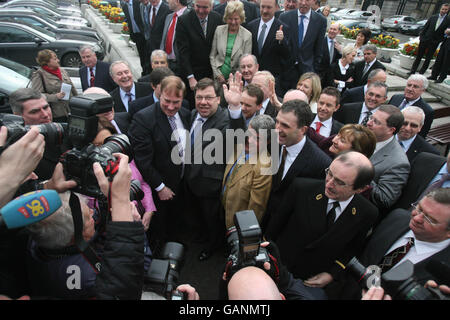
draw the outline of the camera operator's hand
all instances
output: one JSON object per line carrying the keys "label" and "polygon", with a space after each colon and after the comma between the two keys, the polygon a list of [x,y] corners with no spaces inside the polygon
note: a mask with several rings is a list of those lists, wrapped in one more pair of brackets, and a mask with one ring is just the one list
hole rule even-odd
{"label": "camera operator's hand", "polygon": [[196,289],[188,284],[182,284],[184,285],[180,285],[175,289],[181,292],[183,292],[187,294],[187,300],[200,300],[199,294],[196,291]]}
{"label": "camera operator's hand", "polygon": [[313,287],[317,287],[322,288],[326,286],[328,284],[333,281],[333,277],[329,273],[325,272],[322,272],[304,281],[304,283],[306,286]]}
{"label": "camera operator's hand", "polygon": [[264,268],[274,280],[280,289],[281,290],[287,287],[290,279],[290,274],[286,267],[281,263],[281,259],[280,254],[278,248],[275,243],[266,241],[260,244],[260,246],[266,248],[270,256],[271,262],[265,262],[263,266]]}
{"label": "camera operator's hand", "polygon": [[392,300],[392,299],[388,294],[384,295],[384,289],[380,287],[377,287],[373,286],[364,294],[361,300]]}
{"label": "camera operator's hand", "polygon": [[101,190],[106,196],[110,195],[112,221],[127,221],[132,222],[133,220],[129,197],[131,181],[131,169],[128,163],[128,156],[120,153],[115,153],[114,155],[120,162],[118,170],[113,179],[111,185],[105,174],[100,164],[95,162],[93,165],[93,170]]}
{"label": "camera operator's hand", "polygon": [[425,285],[425,288],[429,287],[434,288],[440,287],[439,288],[440,292],[446,295],[450,295],[450,288],[448,286],[444,285],[439,285],[434,281],[432,280],[428,280]]}
{"label": "camera operator's hand", "polygon": [[[24,136],[4,150],[0,156],[0,207],[1,207],[11,200],[20,184],[30,175],[37,166],[43,155],[45,147],[45,143],[44,136],[40,134],[38,128],[32,127]],[[1,127],[0,132],[0,145],[4,146],[7,139],[7,127]]]}
{"label": "camera operator's hand", "polygon": [[50,189],[55,190],[59,193],[62,193],[71,189],[77,186],[77,183],[73,180],[66,180],[63,170],[63,166],[62,163],[58,163],[56,166],[52,176],[51,179],[44,183],[44,189]]}
{"label": "camera operator's hand", "polygon": [[161,201],[172,200],[172,199],[175,195],[175,193],[168,187],[166,186],[158,192],[158,197],[159,197]]}

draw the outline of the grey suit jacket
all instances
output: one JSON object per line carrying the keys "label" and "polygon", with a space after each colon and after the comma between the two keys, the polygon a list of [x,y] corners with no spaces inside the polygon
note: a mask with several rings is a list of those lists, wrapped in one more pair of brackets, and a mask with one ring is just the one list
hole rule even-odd
{"label": "grey suit jacket", "polygon": [[[222,74],[220,71],[220,67],[224,64],[226,53],[228,33],[228,25],[222,25],[217,27],[214,35],[211,52],[210,53],[210,61],[213,72],[214,78],[215,78]],[[236,37],[233,47],[231,57],[231,72],[234,73],[239,67],[239,59],[243,54],[252,52],[252,34],[246,29],[241,26],[240,27]]]}
{"label": "grey suit jacket", "polygon": [[372,155],[370,159],[375,169],[375,175],[371,185],[373,187],[371,195],[371,200],[381,209],[386,209],[391,207],[397,201],[401,194],[403,187],[405,186],[409,176],[410,166],[407,156],[395,138],[393,140]]}

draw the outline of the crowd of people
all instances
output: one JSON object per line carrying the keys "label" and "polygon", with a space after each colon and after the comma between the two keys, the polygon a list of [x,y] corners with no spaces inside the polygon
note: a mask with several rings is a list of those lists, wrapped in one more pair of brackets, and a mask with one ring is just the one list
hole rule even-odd
{"label": "crowd of people", "polygon": [[[77,184],[72,180],[67,181],[59,158],[71,147],[69,140],[60,145],[50,144],[33,128],[19,140],[6,148],[7,129],[1,128],[0,178],[4,180],[0,196],[3,205],[24,190],[53,189],[59,192],[63,205],[55,214],[25,229],[0,231],[0,293],[16,299],[22,296],[71,299],[100,298],[139,299],[148,260],[158,256],[166,242],[197,241],[205,246],[197,257],[201,263],[217,252],[227,252],[227,229],[234,227],[234,213],[246,210],[254,211],[275,261],[269,266],[243,268],[230,277],[224,276],[229,299],[361,299],[362,295],[356,280],[344,271],[346,264],[355,256],[366,266],[377,265],[385,271],[408,260],[415,264],[415,276],[422,285],[428,280],[443,281],[426,267],[430,260],[450,264],[450,154],[446,157],[425,140],[433,119],[433,110],[421,96],[427,88],[428,80],[421,74],[410,74],[403,93],[388,99],[385,67],[376,59],[377,47],[366,43],[371,36],[363,30],[355,46],[342,47],[335,39],[340,30],[317,10],[317,0],[287,1],[282,13],[275,0],[261,0],[259,6],[247,1],[230,1],[214,6],[211,0],[194,0],[191,9],[184,0],[123,0],[121,4],[141,59],[142,77],[136,80],[127,61],[100,62],[91,47],[80,48],[83,65],[79,71],[84,97],[100,96],[111,99],[112,110],[98,115],[98,131],[91,144],[99,147],[114,134],[122,134],[129,139],[130,155],[114,154],[120,162],[115,178],[109,182],[98,163],[92,168],[101,189],[111,205],[111,220],[98,236],[99,208],[86,196],[70,192]],[[19,89],[10,96],[11,110],[28,125],[70,121],[70,99],[78,94],[52,50],[42,50],[36,59],[41,66],[33,75],[32,88]],[[74,245],[76,231],[71,217],[78,210],[83,217],[83,237],[101,254],[103,269],[97,273]],[[139,180],[144,196],[142,201],[130,203],[128,196],[131,178]],[[69,286],[73,274],[68,271],[73,265],[80,266],[82,278]],[[178,289],[194,300],[200,297],[190,285],[182,285]],[[78,209],[71,204],[74,194],[81,205]],[[372,289],[364,299],[380,296]],[[272,273],[274,263],[279,274]]]}

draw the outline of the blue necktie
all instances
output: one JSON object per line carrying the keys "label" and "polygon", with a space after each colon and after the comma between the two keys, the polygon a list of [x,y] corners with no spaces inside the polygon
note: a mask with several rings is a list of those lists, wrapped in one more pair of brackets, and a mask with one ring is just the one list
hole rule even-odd
{"label": "blue necktie", "polygon": [[303,22],[305,17],[306,17],[305,15],[301,15],[300,17],[301,19],[300,23],[298,27],[298,47],[300,48],[302,44],[303,38],[304,29]]}

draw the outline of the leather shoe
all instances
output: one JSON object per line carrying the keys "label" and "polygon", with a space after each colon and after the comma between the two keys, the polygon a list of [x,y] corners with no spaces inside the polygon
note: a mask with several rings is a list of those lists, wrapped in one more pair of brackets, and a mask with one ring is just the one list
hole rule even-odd
{"label": "leather shoe", "polygon": [[209,258],[211,255],[211,253],[207,251],[202,251],[198,257],[199,261],[204,261],[208,259],[209,259]]}

